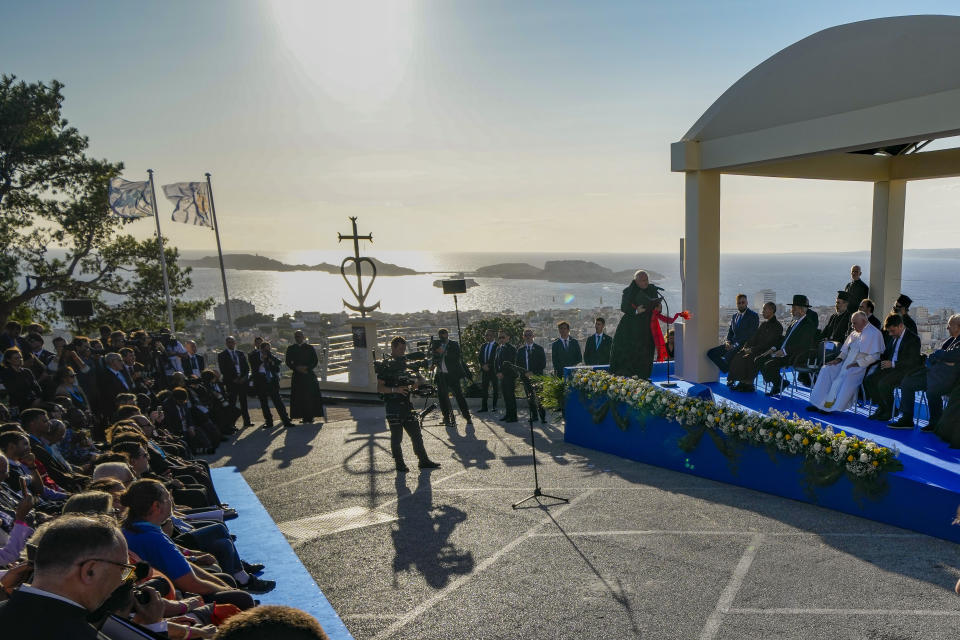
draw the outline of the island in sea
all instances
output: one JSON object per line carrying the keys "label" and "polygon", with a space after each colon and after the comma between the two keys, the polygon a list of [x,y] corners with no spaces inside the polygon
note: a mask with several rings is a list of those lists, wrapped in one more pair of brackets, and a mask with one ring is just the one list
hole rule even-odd
{"label": "island in sea", "polygon": [[[459,277],[544,280],[554,282],[581,283],[619,282],[628,283],[633,277],[634,270],[614,271],[593,262],[582,260],[557,260],[546,262],[543,268],[524,263],[504,263],[481,267],[470,273],[458,274]],[[312,265],[299,264],[290,265],[274,259],[254,254],[227,254],[223,256],[224,268],[236,270],[287,271],[317,271],[329,273],[340,273],[340,266],[327,263]],[[379,276],[390,276],[419,275],[423,272],[384,262],[372,257]],[[207,256],[199,259],[181,259],[181,265],[202,268],[220,268],[217,256]],[[662,280],[664,276],[658,272],[647,270],[652,281]]]}

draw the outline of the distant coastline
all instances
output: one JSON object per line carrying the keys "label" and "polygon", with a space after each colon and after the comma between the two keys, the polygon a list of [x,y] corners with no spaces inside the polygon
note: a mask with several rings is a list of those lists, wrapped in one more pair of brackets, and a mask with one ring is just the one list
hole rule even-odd
{"label": "distant coastline", "polygon": [[[508,279],[525,279],[575,283],[628,282],[632,279],[635,270],[614,271],[593,262],[582,260],[555,260],[546,262],[543,269],[526,263],[503,263],[480,267],[474,271],[462,274],[466,276]],[[227,254],[223,256],[225,269],[289,272],[294,271],[316,271],[335,274],[340,272],[340,266],[327,263],[312,265],[301,264],[291,265],[275,259],[254,254]],[[423,272],[384,262],[372,257],[378,275],[387,276],[419,275],[437,272]],[[220,268],[217,256],[206,256],[198,259],[181,259],[180,263],[185,266],[204,268]],[[662,280],[665,275],[648,269],[651,280]]]}

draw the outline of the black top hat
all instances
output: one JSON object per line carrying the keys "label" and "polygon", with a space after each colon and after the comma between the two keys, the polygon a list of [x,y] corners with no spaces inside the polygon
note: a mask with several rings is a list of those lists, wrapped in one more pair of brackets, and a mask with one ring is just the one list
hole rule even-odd
{"label": "black top hat", "polygon": [[837,299],[847,301],[849,300],[849,296],[847,292],[845,291],[837,291]]}
{"label": "black top hat", "polygon": [[895,303],[895,305],[905,308],[909,308],[912,303],[912,299],[904,294],[900,294]]}
{"label": "black top hat", "polygon": [[796,306],[810,307],[807,296],[800,294],[794,294],[793,299],[791,305]]}

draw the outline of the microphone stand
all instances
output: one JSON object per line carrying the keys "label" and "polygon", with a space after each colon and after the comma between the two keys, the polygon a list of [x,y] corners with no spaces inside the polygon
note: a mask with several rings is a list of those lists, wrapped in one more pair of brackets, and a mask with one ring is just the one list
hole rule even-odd
{"label": "microphone stand", "polygon": [[[659,386],[666,388],[675,388],[679,385],[671,380],[671,360],[668,353],[667,368],[667,377],[666,382],[662,382]],[[665,315],[669,316],[669,305],[663,295],[659,293],[659,300],[662,301],[667,312]]]}
{"label": "microphone stand", "polygon": [[512,363],[503,363],[513,368],[520,374],[520,378],[524,388],[528,404],[528,420],[530,431],[530,439],[533,456],[534,486],[534,493],[511,505],[514,510],[527,501],[536,499],[539,504],[539,498],[544,497],[559,501],[563,503],[568,503],[569,499],[543,493],[539,485],[534,428],[534,423],[538,410],[539,403],[536,394],[536,389],[529,379],[525,376],[526,370]]}

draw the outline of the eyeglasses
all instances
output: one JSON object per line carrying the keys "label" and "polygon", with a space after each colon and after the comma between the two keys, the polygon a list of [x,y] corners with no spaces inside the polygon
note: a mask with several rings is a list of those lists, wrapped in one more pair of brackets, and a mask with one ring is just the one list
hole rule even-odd
{"label": "eyeglasses", "polygon": [[123,571],[121,574],[121,581],[127,581],[134,573],[136,566],[132,564],[119,562],[101,558],[88,558],[75,564],[81,565],[87,562],[93,561],[98,562],[103,562],[117,566],[123,567]]}

